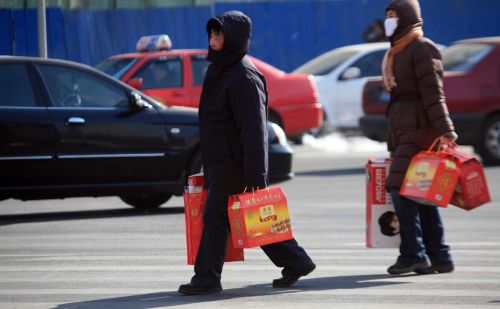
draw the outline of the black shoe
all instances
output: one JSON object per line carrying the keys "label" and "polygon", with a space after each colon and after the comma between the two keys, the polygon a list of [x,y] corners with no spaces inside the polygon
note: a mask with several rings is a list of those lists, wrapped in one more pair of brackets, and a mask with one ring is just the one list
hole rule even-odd
{"label": "black shoe", "polygon": [[402,274],[413,272],[420,273],[425,269],[430,267],[430,263],[426,260],[422,260],[422,261],[415,262],[407,261],[398,261],[387,269],[388,273],[391,274],[397,275]]}
{"label": "black shoe", "polygon": [[312,272],[316,267],[316,265],[315,264],[311,262],[311,264],[301,271],[297,273],[293,273],[282,277],[278,279],[273,280],[273,287],[278,288],[290,287],[291,286],[297,282],[300,277],[305,276]]}
{"label": "black shoe", "polygon": [[432,262],[431,266],[424,269],[420,269],[418,273],[423,274],[445,273],[448,273],[453,272],[454,268],[454,264],[451,262],[444,262],[446,263],[440,262]]}
{"label": "black shoe", "polygon": [[187,284],[185,284],[180,286],[178,290],[178,292],[183,294],[190,295],[203,295],[217,293],[222,291],[222,287],[220,284],[205,286],[198,286],[194,285],[191,283]]}

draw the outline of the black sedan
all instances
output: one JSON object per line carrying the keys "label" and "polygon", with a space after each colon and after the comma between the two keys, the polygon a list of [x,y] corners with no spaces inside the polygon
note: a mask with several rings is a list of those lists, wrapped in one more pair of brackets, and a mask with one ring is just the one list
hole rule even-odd
{"label": "black sedan", "polygon": [[[188,175],[202,170],[196,109],[166,107],[125,84],[88,66],[61,60],[23,57],[0,56],[0,200],[11,198],[24,200],[92,196],[118,196],[125,202],[137,208],[150,209],[158,207],[174,195],[181,195]],[[274,183],[291,178],[292,151],[286,142],[285,134],[278,126],[269,124],[270,181]]]}

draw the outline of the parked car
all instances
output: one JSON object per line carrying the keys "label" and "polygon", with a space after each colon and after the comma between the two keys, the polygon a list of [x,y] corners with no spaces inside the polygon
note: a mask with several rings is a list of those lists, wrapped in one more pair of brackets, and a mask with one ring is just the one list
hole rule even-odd
{"label": "parked car", "polygon": [[[442,51],[444,70],[444,88],[449,111],[459,137],[457,143],[464,145],[472,145],[477,153],[481,156],[484,162],[490,164],[500,164],[500,37],[490,37],[457,41]],[[363,107],[365,115],[360,119],[360,125],[364,135],[374,140],[385,141],[387,136],[387,123],[385,112],[389,99],[389,95],[383,91],[378,77],[367,82],[363,91]]]}
{"label": "parked car", "polygon": [[293,73],[300,74],[312,74],[319,94],[319,100],[324,109],[325,115],[325,130],[337,129],[342,131],[351,130],[359,130],[359,117],[363,116],[362,107],[362,89],[368,78],[381,75],[381,63],[384,55],[391,44],[387,42],[371,43],[351,45],[334,49],[319,56],[311,60],[294,70]]}
{"label": "parked car", "polygon": [[[202,168],[196,110],[189,108],[167,107],[110,76],[88,66],[62,60],[5,56],[0,57],[0,200],[11,198],[24,200],[92,196],[118,196],[125,202],[137,208],[146,209],[156,208],[174,195],[182,195],[187,175],[199,172]],[[269,131],[270,182],[277,182],[292,178],[292,151],[286,142],[284,132],[276,125],[270,124]]]}
{"label": "parked car", "polygon": [[[167,36],[142,37],[137,46],[138,52],[134,53],[115,55],[105,60],[96,66],[96,68],[125,82],[168,106],[181,106],[198,107],[202,85],[206,70],[209,64],[206,50],[189,49],[175,50],[170,48],[172,44],[155,44]],[[269,119],[282,127],[288,136],[300,140],[303,133],[310,129],[322,126],[323,116],[323,111],[318,99],[316,88],[309,74],[288,74],[256,58],[249,56],[251,60],[266,78],[269,95]]]}

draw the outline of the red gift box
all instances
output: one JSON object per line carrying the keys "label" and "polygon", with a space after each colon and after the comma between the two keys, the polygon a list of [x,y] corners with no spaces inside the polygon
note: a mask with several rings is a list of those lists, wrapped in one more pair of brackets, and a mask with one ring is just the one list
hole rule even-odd
{"label": "red gift box", "polygon": [[399,223],[390,195],[386,190],[385,185],[386,178],[388,174],[391,161],[391,158],[370,158],[365,167],[366,173],[366,246],[370,248],[398,248],[400,243],[399,230]]}
{"label": "red gift box", "polygon": [[400,190],[400,194],[415,201],[422,204],[435,206],[446,207],[449,203],[454,192],[455,187],[457,183],[459,174],[459,169],[456,162],[452,156],[444,150],[432,151],[433,145],[441,139],[437,139],[428,151],[420,151],[413,157],[405,175],[403,183]]}
{"label": "red gift box", "polygon": [[459,178],[453,195],[450,202],[451,204],[464,209],[469,210],[473,209],[491,201],[483,166],[477,158],[471,154],[463,150],[457,144],[452,144],[451,146],[446,148],[445,151],[454,157],[460,169]]}
{"label": "red gift box", "polygon": [[252,192],[234,195],[229,198],[228,205],[228,209],[229,219],[233,236],[233,246],[239,248],[247,248],[265,245],[282,241],[292,239],[292,233],[286,197],[284,193],[280,187],[270,187]]}
{"label": "red gift box", "polygon": [[[184,196],[184,207],[186,230],[187,256],[187,264],[192,265],[195,263],[197,254],[203,231],[203,226],[204,226],[202,217],[204,205],[206,200],[207,192],[203,187],[203,174],[196,174],[188,177],[188,185],[185,189]],[[232,235],[230,232],[228,239],[225,261],[227,262],[234,261],[244,261],[244,256],[243,249],[233,247]]]}

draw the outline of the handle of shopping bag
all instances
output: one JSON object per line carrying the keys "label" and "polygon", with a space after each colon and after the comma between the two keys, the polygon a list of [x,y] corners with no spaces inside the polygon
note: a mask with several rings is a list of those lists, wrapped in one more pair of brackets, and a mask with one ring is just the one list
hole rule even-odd
{"label": "handle of shopping bag", "polygon": [[428,149],[427,152],[434,152],[433,148],[438,144],[437,148],[435,152],[438,152],[448,147],[453,148],[458,147],[458,144],[455,142],[447,142],[445,138],[442,136],[438,136],[440,137],[437,137]]}
{"label": "handle of shopping bag", "polygon": [[443,144],[443,140],[444,140],[442,136],[438,136],[433,142],[428,149],[427,152],[434,152],[434,150],[433,150],[436,145],[438,145],[436,151],[437,152],[439,152],[441,149]]}
{"label": "handle of shopping bag", "polygon": [[[254,186],[253,188],[252,186],[252,194],[255,194],[256,191],[264,189],[267,189],[268,193],[270,193],[269,187],[267,185],[267,183],[265,188],[255,190]],[[246,185],[243,192],[244,195],[246,192],[248,187]]]}

